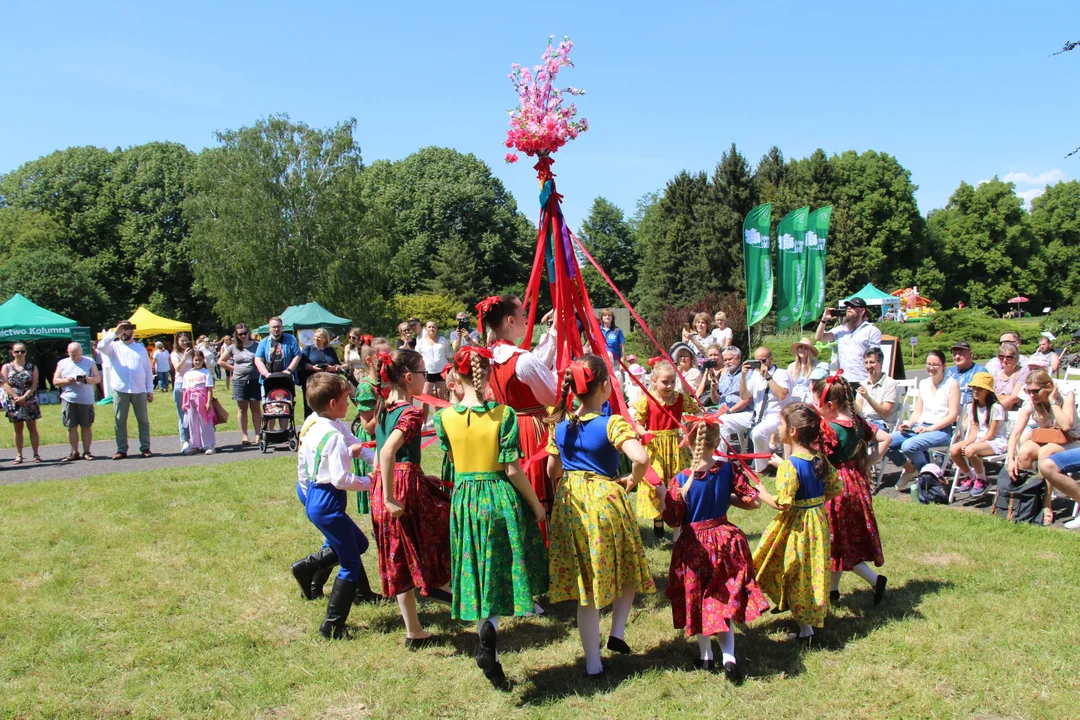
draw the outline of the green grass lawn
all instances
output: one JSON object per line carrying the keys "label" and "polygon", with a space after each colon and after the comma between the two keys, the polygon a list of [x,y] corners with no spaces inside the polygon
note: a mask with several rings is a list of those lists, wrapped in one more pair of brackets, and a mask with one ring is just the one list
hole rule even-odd
{"label": "green grass lawn", "polygon": [[[152,436],[178,435],[178,422],[175,404],[171,391],[167,394],[155,392],[155,398],[148,406]],[[61,424],[61,405],[41,405],[42,418],[37,422],[42,445],[68,443],[67,431]],[[96,405],[96,415],[93,427],[94,441],[115,439],[113,405]],[[236,402],[231,398],[231,391],[225,391],[223,384],[217,396],[230,415],[228,422],[216,428],[218,432],[239,430]],[[14,448],[14,433],[10,423],[4,418],[0,423],[0,449]],[[128,428],[129,440],[135,441],[137,450],[137,426],[133,411],[129,411]],[[297,408],[296,417],[299,422],[302,410]],[[28,433],[25,439],[26,446],[29,447]]]}
{"label": "green grass lawn", "polygon": [[[737,651],[752,679],[739,688],[690,669],[697,647],[671,628],[669,606],[662,594],[638,598],[626,638],[638,655],[608,659],[611,677],[597,685],[585,680],[572,605],[553,606],[543,619],[510,620],[499,629],[504,665],[516,688],[505,696],[487,686],[472,659],[476,637],[472,624],[453,622],[443,606],[425,605],[421,616],[429,628],[450,638],[452,645],[411,654],[403,649],[404,631],[395,606],[357,607],[350,618],[354,641],[327,643],[316,635],[326,604],[303,602],[288,571],[289,563],[315,549],[322,541],[302,513],[294,495],[294,459],[285,457],[260,463],[257,475],[236,464],[90,478],[82,482],[48,482],[0,487],[4,521],[0,526],[0,716],[25,718],[212,718],[487,717],[572,718],[594,717],[889,718],[968,717],[1074,718],[1080,693],[1080,626],[1075,619],[1080,537],[1066,532],[1015,526],[985,515],[879,499],[877,504],[890,580],[886,601],[876,609],[858,579],[844,578],[845,597],[826,622],[817,649],[804,653],[779,638],[789,626],[784,616],[766,616],[738,633]],[[773,512],[732,512],[754,544]],[[662,588],[670,550],[655,545],[646,534],[650,568]],[[375,577],[375,554],[368,552],[367,569]],[[429,470],[438,467],[438,456],[428,453]]]}

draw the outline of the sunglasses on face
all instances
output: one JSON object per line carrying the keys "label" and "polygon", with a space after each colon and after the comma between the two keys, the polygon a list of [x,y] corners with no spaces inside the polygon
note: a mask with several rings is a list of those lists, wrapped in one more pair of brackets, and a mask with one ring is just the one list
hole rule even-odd
{"label": "sunglasses on face", "polygon": [[23,355],[27,352],[24,350],[14,350],[11,352],[15,355]]}
{"label": "sunglasses on face", "polygon": [[998,358],[1000,360],[1011,360],[1016,358],[1016,356],[1010,355],[1000,355],[999,353]]}
{"label": "sunglasses on face", "polygon": [[240,337],[247,336],[249,332],[245,331],[239,331],[235,334]]}

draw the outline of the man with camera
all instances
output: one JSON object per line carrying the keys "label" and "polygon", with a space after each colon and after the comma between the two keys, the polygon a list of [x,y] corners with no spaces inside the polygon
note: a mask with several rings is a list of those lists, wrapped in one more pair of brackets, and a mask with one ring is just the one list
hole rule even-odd
{"label": "man with camera", "polygon": [[[730,443],[739,432],[749,431],[754,453],[770,453],[770,437],[778,430],[781,409],[792,401],[790,377],[786,370],[776,367],[771,351],[766,347],[759,347],[754,354],[754,360],[743,363],[740,384],[740,399],[749,402],[750,410],[722,415],[721,433]],[[762,472],[768,468],[768,458],[753,460],[755,471]]]}
{"label": "man with camera", "polygon": [[[95,417],[95,404],[94,386],[102,381],[95,362],[90,358],[83,357],[81,344],[72,341],[67,347],[68,357],[61,359],[57,365],[53,378],[53,386],[61,389],[62,423],[67,430],[72,452],[61,462],[68,462],[82,458],[89,460],[94,459],[90,449],[92,441],[92,427]],[[81,428],[83,452],[81,456],[78,451],[80,430]]]}
{"label": "man with camera", "polygon": [[150,444],[151,432],[148,414],[148,403],[154,400],[153,385],[154,376],[146,348],[134,339],[135,325],[127,320],[121,320],[115,330],[106,332],[98,345],[98,353],[109,358],[114,377],[112,384],[115,425],[115,434],[117,450],[112,459],[117,460],[126,458],[128,449],[127,424],[129,409],[133,408],[137,419],[141,455],[145,458],[151,457]]}
{"label": "man with camera", "polygon": [[864,366],[865,352],[872,347],[881,347],[881,332],[868,319],[869,309],[864,299],[856,297],[844,302],[845,311],[842,322],[830,331],[825,330],[826,321],[839,317],[837,309],[827,307],[816,331],[815,339],[819,342],[837,342],[837,351],[839,367],[844,371],[844,377],[849,383],[858,384],[867,379],[868,374]]}
{"label": "man with camera", "polygon": [[463,311],[457,314],[456,318],[457,322],[456,329],[450,333],[449,338],[452,350],[454,354],[463,346],[480,346],[484,344],[479,333],[472,325],[468,313]]}

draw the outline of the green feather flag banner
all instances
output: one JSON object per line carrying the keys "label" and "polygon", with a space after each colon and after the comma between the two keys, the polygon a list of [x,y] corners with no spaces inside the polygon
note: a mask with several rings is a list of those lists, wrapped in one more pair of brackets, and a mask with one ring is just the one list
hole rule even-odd
{"label": "green feather flag banner", "polygon": [[768,314],[772,307],[773,289],[773,276],[770,239],[771,203],[766,203],[752,209],[745,218],[743,225],[743,254],[746,291],[747,324],[748,328],[759,322]]}
{"label": "green feather flag banner", "polygon": [[813,211],[809,215],[804,245],[806,261],[805,281],[803,295],[803,310],[800,324],[804,324],[817,320],[824,311],[826,303],[826,252],[828,231],[832,209],[830,205]]}
{"label": "green feather flag banner", "polygon": [[778,275],[779,279],[777,321],[778,332],[792,326],[801,326],[804,309],[803,305],[805,280],[807,265],[804,244],[810,211],[808,206],[790,212],[780,223],[777,231],[778,241]]}

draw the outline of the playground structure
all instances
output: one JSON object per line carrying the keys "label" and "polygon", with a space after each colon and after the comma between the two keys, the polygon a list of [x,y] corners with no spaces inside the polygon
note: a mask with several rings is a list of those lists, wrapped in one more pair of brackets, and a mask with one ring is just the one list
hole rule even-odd
{"label": "playground structure", "polygon": [[928,318],[936,312],[932,306],[932,301],[919,295],[917,285],[912,287],[899,289],[892,292],[891,295],[900,298],[901,305],[909,321],[913,320],[917,321],[930,319]]}

